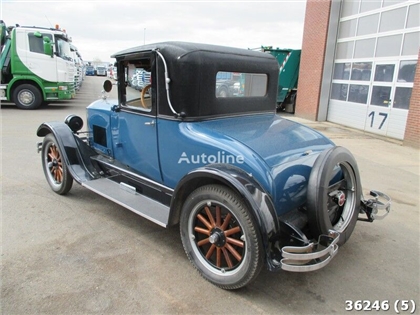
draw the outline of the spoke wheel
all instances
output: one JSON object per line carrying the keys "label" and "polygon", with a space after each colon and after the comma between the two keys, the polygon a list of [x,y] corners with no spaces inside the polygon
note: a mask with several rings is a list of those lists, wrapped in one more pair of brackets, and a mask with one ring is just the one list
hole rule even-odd
{"label": "spoke wheel", "polygon": [[195,210],[191,215],[189,224],[192,228],[190,232],[196,242],[195,250],[206,259],[208,263],[222,272],[233,270],[239,266],[243,259],[245,253],[243,240],[244,236],[241,227],[237,221],[232,215],[230,211],[214,200],[207,200],[197,205]]}
{"label": "spoke wheel", "polygon": [[57,144],[57,142],[53,134],[48,134],[44,139],[42,149],[42,160],[44,172],[48,183],[53,191],[61,195],[65,194],[72,188],[73,178],[69,172],[60,150]]}
{"label": "spoke wheel", "polygon": [[348,150],[342,147],[335,147],[325,151],[319,155],[315,163],[309,178],[307,207],[310,227],[314,235],[327,234],[329,230],[334,230],[340,233],[339,245],[343,245],[348,240],[354,229],[358,216],[360,204],[361,190],[361,186],[357,164],[354,158]]}
{"label": "spoke wheel", "polygon": [[197,189],[189,196],[183,207],[180,224],[182,242],[188,257],[204,278],[222,288],[227,289],[236,289],[244,286],[257,277],[262,265],[262,247],[260,237],[256,230],[253,220],[246,207],[234,192],[220,185],[209,185]]}

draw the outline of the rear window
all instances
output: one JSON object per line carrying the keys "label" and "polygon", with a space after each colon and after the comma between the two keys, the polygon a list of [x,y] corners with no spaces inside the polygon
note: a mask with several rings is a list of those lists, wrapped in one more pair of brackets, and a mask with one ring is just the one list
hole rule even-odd
{"label": "rear window", "polygon": [[216,75],[216,98],[237,97],[262,97],[266,95],[267,91],[267,87],[268,79],[267,74],[253,73],[231,72],[219,71]]}

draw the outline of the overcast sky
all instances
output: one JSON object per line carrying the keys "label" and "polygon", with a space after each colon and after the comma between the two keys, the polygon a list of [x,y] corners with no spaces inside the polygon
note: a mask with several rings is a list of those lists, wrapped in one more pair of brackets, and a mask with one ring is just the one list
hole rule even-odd
{"label": "overcast sky", "polygon": [[8,25],[16,24],[33,26],[52,27],[56,24],[65,29],[86,62],[97,58],[104,62],[112,61],[110,55],[121,50],[139,45],[164,41],[182,41],[206,43],[245,48],[255,48],[264,45],[285,48],[301,48],[306,0],[272,1],[128,1],[119,0],[111,1],[86,0],[60,1],[0,0],[0,17]]}

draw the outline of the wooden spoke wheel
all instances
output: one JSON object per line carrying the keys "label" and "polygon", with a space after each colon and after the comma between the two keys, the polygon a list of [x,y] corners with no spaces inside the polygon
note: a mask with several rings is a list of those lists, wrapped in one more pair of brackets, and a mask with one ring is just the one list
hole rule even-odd
{"label": "wooden spoke wheel", "polygon": [[239,288],[247,284],[257,276],[262,266],[262,250],[261,239],[253,219],[243,201],[231,190],[225,187],[217,185],[209,185],[197,189],[189,196],[183,207],[180,224],[182,241],[188,257],[204,278],[224,289],[234,289]]}
{"label": "wooden spoke wheel", "polygon": [[45,176],[52,190],[57,193],[61,195],[65,194],[72,188],[73,179],[71,175],[68,170],[67,166],[63,160],[63,157],[57,143],[56,139],[53,134],[49,133],[44,139],[42,149],[42,162]]}

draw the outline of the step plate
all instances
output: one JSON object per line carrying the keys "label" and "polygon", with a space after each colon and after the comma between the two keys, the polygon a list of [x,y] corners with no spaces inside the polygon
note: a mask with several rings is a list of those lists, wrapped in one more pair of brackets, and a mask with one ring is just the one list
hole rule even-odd
{"label": "step plate", "polygon": [[138,214],[163,227],[167,227],[169,215],[169,207],[136,192],[127,190],[127,187],[106,178],[98,179],[82,183],[83,186],[96,193]]}

